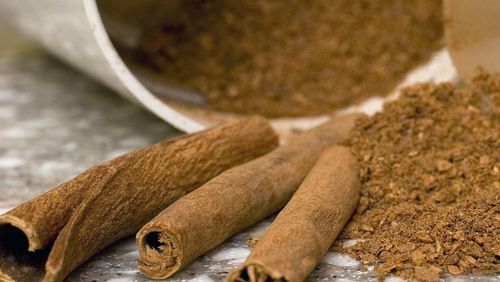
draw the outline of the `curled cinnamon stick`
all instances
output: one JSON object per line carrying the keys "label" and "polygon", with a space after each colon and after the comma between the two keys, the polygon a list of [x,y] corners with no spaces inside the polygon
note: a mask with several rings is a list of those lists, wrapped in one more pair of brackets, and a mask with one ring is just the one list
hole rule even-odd
{"label": "curled cinnamon stick", "polygon": [[61,281],[75,268],[94,254],[113,242],[135,232],[149,220],[174,201],[230,167],[245,162],[268,152],[277,146],[278,138],[268,123],[262,118],[255,117],[220,126],[195,134],[164,142],[134,151],[89,169],[74,179],[62,184],[50,191],[17,207],[0,218],[0,281]]}
{"label": "curled cinnamon stick", "polygon": [[240,281],[283,281],[296,282],[303,281],[320,261],[349,219],[359,200],[359,181],[358,176],[357,161],[348,148],[339,146],[328,150],[323,154],[290,201],[279,214],[264,236],[258,243],[244,264],[231,273],[227,277],[227,282]]}
{"label": "curled cinnamon stick", "polygon": [[347,138],[359,114],[335,118],[329,122],[293,138],[289,142],[270,153],[252,161],[228,170],[211,180],[195,191],[180,199],[162,212],[139,231],[136,238],[140,255],[139,268],[145,275],[157,279],[167,278],[206,252],[215,247],[234,234],[275,213],[285,205],[314,164],[323,150]]}

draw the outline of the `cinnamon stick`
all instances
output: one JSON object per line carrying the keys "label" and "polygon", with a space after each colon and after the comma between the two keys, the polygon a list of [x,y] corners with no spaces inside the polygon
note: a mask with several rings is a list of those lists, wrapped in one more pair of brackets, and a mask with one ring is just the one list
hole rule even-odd
{"label": "cinnamon stick", "polygon": [[228,275],[227,282],[238,281],[283,281],[296,282],[303,281],[320,261],[347,222],[358,203],[360,182],[358,176],[357,161],[348,148],[338,146],[326,151],[321,157],[285,208],[281,211],[264,236],[258,243],[244,264]]}
{"label": "cinnamon stick", "polygon": [[167,278],[187,265],[199,256],[215,247],[234,234],[275,213],[285,205],[314,164],[323,150],[347,138],[360,113],[347,116],[338,117],[327,123],[290,139],[288,143],[268,154],[245,164],[230,169],[211,180],[195,191],[183,197],[162,212],[139,231],[136,237],[140,256],[139,268],[146,276],[156,279]]}
{"label": "cinnamon stick", "polygon": [[91,168],[75,178],[58,186],[52,190],[21,205],[4,215],[0,216],[0,281],[61,281],[74,269],[94,254],[113,242],[133,233],[167,206],[185,194],[195,189],[224,170],[264,154],[276,147],[278,142],[277,136],[264,118],[254,117],[217,127],[195,134],[164,142],[134,151]]}

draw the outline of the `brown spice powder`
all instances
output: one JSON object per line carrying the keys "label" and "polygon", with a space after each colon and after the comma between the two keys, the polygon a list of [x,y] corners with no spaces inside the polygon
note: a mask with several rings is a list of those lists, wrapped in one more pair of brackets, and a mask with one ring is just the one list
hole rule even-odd
{"label": "brown spice powder", "polygon": [[386,105],[384,111],[358,123],[352,139],[348,142],[360,163],[360,173],[362,184],[360,204],[352,220],[344,231],[343,238],[365,239],[351,247],[343,249],[338,242],[336,247],[369,265],[374,265],[380,278],[392,273],[410,280],[434,281],[446,273],[457,274],[471,273],[484,274],[500,272],[500,87],[500,75],[493,76],[480,72],[468,85],[456,87],[449,84],[425,84],[406,89],[399,100]]}
{"label": "brown spice powder", "polygon": [[280,1],[258,0],[182,0],[179,4],[176,16],[160,28],[145,35],[137,51],[139,61],[157,72],[169,82],[199,91],[206,97],[210,108],[217,110],[241,113],[258,113],[270,116],[309,115],[327,113],[360,101],[369,96],[388,94],[404,77],[408,71],[427,60],[442,44],[442,0],[385,1],[317,0],[308,1],[298,0]]}

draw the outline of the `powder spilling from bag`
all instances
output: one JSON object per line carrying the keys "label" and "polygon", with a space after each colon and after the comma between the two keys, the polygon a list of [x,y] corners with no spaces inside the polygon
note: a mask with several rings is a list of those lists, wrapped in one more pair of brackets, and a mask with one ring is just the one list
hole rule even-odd
{"label": "powder spilling from bag", "polygon": [[137,50],[138,61],[155,71],[167,82],[201,92],[212,109],[240,113],[258,113],[273,117],[322,114],[359,102],[370,96],[385,95],[392,91],[410,70],[429,59],[431,54],[442,46],[442,2],[437,0],[385,1],[314,0],[310,1],[295,0],[285,1],[249,0],[236,1],[228,0],[184,0],[179,3],[178,11],[163,26],[146,34]]}
{"label": "powder spilling from bag", "polygon": [[370,118],[365,118],[358,123],[352,138],[349,143],[360,164],[360,173],[362,184],[360,204],[350,223],[344,230],[343,239],[363,239],[352,247],[344,248],[338,242],[336,247],[369,265],[373,265],[380,278],[392,274],[411,280],[434,281],[444,274],[492,274],[500,272],[500,75],[492,76],[480,71],[469,84],[458,86],[447,84],[429,84],[419,85],[406,89],[399,100],[386,105],[383,111]]}

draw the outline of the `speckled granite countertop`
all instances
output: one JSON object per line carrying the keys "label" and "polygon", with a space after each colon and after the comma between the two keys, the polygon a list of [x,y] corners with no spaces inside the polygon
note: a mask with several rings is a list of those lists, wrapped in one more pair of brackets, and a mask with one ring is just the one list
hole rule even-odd
{"label": "speckled granite countertop", "polygon": [[[90,166],[139,147],[176,136],[180,133],[151,114],[127,101],[79,73],[55,60],[29,44],[12,42],[14,38],[0,42],[0,213],[47,190],[61,182],[72,178]],[[138,253],[133,238],[126,238],[103,251],[71,274],[67,281],[148,281],[136,268]],[[234,237],[220,247],[197,260],[189,267],[173,277],[170,281],[221,281],[230,270],[245,260],[251,250],[244,244],[250,237],[262,235],[271,220],[269,219],[255,227]],[[374,273],[360,271],[358,262],[338,253],[329,253],[309,278],[314,281],[376,281]],[[471,277],[447,278],[447,280],[461,281],[472,280]],[[494,277],[473,280],[490,281],[499,281]],[[399,279],[389,278],[394,281]]]}

